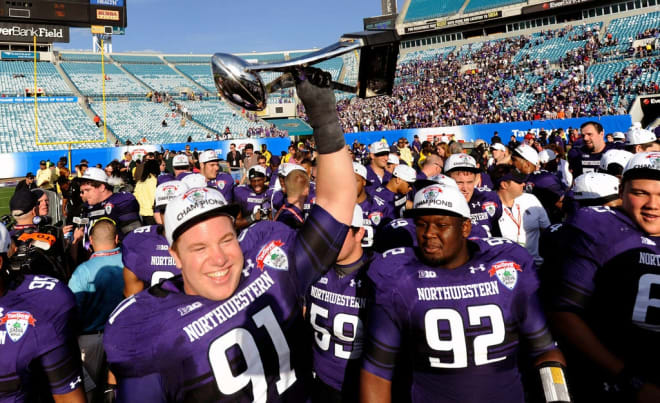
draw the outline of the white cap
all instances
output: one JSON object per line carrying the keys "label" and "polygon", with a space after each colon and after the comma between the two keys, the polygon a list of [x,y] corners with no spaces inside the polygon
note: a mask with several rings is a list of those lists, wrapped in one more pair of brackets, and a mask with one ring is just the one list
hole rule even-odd
{"label": "white cap", "polygon": [[549,149],[545,149],[538,153],[538,159],[540,163],[546,163],[550,161],[555,159],[557,155],[556,154],[553,150]]}
{"label": "white cap", "polygon": [[522,144],[515,149],[515,151],[518,155],[531,163],[536,166],[539,162],[538,152],[530,146],[526,144]]}
{"label": "white cap", "polygon": [[260,165],[254,165],[249,169],[248,174],[248,179],[253,179],[261,176],[266,177],[266,168]]}
{"label": "white cap", "polygon": [[82,177],[83,180],[90,180],[103,183],[108,183],[108,177],[103,169],[98,168],[94,167],[88,167],[85,171]]}
{"label": "white cap", "polygon": [[623,180],[630,179],[636,179],[640,178],[649,179],[660,179],[660,152],[643,152],[634,154],[627,164],[623,171]]}
{"label": "white cap", "polygon": [[618,140],[625,140],[626,137],[624,133],[619,131],[615,131],[617,132],[612,133],[613,139]]}
{"label": "white cap", "polygon": [[490,147],[490,148],[495,150],[504,151],[506,150],[506,146],[505,146],[501,143],[497,142],[499,143],[493,143]]}
{"label": "white cap", "polygon": [[609,165],[614,163],[619,165],[623,168],[625,168],[629,160],[633,157],[633,153],[623,150],[615,149],[611,149],[604,153],[600,161],[600,169],[603,171],[607,171]]}
{"label": "white cap", "polygon": [[206,187],[207,185],[207,180],[203,175],[195,173],[194,173],[187,175],[181,179],[181,183],[182,182],[189,188],[202,187]]}
{"label": "white cap", "polygon": [[458,188],[457,184],[456,184],[455,180],[450,177],[443,174],[439,174],[425,179],[420,179],[415,182],[415,187],[420,189],[424,187],[429,186],[432,184],[440,184],[446,186]]}
{"label": "white cap", "polygon": [[642,128],[642,126],[641,122],[633,122],[630,128],[632,129],[635,128],[633,129],[638,129]]}
{"label": "white cap", "polygon": [[470,219],[470,210],[465,198],[458,188],[438,184],[434,184],[426,187],[418,191],[415,195],[412,209],[404,211],[404,216],[411,217],[426,215],[457,215],[464,218]]}
{"label": "white cap", "polygon": [[416,171],[412,168],[404,164],[401,164],[396,166],[393,172],[393,176],[401,179],[409,183],[415,182],[416,178]]}
{"label": "white cap", "polygon": [[177,154],[179,155],[175,155],[172,162],[172,166],[176,168],[189,168],[190,164],[188,157],[184,154]]}
{"label": "white cap", "polygon": [[207,150],[200,153],[199,157],[199,161],[200,163],[204,163],[216,161],[219,161],[220,159],[214,150]]}
{"label": "white cap", "polygon": [[367,171],[365,166],[359,163],[355,162],[353,162],[353,169],[354,173],[360,176],[366,180],[367,180]]}
{"label": "white cap", "polygon": [[377,142],[372,143],[370,147],[370,152],[374,154],[389,153],[390,149],[388,145],[386,143],[379,141],[375,141]]}
{"label": "white cap", "polygon": [[454,170],[461,170],[473,172],[478,172],[477,164],[475,159],[471,156],[466,154],[459,153],[450,155],[446,160],[444,166],[444,172],[448,173]]}
{"label": "white cap", "polygon": [[165,235],[170,247],[176,239],[189,228],[196,224],[209,218],[224,214],[236,217],[240,208],[238,205],[228,205],[226,200],[220,192],[213,188],[206,187],[189,189],[185,193],[174,198],[169,204],[165,212],[164,223]]}
{"label": "white cap", "polygon": [[604,173],[594,172],[590,172],[581,175],[576,178],[572,189],[573,193],[573,198],[577,200],[582,200],[599,199],[614,196],[618,196],[619,190],[619,179],[615,176]]}
{"label": "white cap", "polygon": [[360,228],[364,227],[363,226],[363,212],[362,208],[358,205],[356,204],[354,208],[353,216],[351,224],[351,227]]}
{"label": "white cap", "polygon": [[639,128],[631,128],[626,134],[626,140],[625,145],[635,145],[651,143],[657,140],[655,133],[648,130],[643,129]]}
{"label": "white cap", "polygon": [[388,158],[387,163],[390,164],[398,165],[400,162],[399,156],[397,154],[391,153],[388,156]]}
{"label": "white cap", "polygon": [[278,175],[284,177],[288,176],[292,171],[296,170],[300,170],[306,172],[305,168],[300,165],[293,163],[284,163],[279,166],[278,173]]}
{"label": "white cap", "polygon": [[11,238],[9,233],[5,226],[5,225],[0,223],[0,253],[7,253],[10,247],[11,242]]}
{"label": "white cap", "polygon": [[167,203],[185,192],[188,188],[184,182],[177,180],[173,180],[171,181],[165,182],[157,186],[155,193],[155,207],[158,208],[166,205]]}

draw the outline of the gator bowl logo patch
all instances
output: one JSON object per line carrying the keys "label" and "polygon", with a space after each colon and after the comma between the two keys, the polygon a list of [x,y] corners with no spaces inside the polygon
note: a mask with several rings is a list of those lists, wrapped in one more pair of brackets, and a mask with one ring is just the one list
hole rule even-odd
{"label": "gator bowl logo patch", "polygon": [[382,221],[383,213],[381,212],[372,212],[372,213],[368,215],[369,219],[373,224],[377,226],[380,225],[381,221]]}
{"label": "gator bowl logo patch", "polygon": [[184,194],[183,199],[188,201],[193,204],[201,201],[206,199],[207,197],[207,192],[206,188],[195,188],[188,191]]}
{"label": "gator bowl logo patch", "polygon": [[496,211],[497,207],[497,205],[493,202],[486,202],[482,204],[482,209],[487,212],[490,217],[493,217]]}
{"label": "gator bowl logo patch", "polygon": [[8,337],[14,342],[18,342],[25,334],[29,326],[35,326],[36,320],[30,312],[12,311],[0,318],[0,325],[4,324]]}
{"label": "gator bowl logo patch", "polygon": [[105,205],[105,211],[107,215],[110,215],[114,206],[110,203],[109,203]]}
{"label": "gator bowl logo patch", "polygon": [[513,290],[517,282],[518,276],[518,272],[522,272],[520,265],[512,261],[501,261],[496,263],[490,268],[489,273],[490,277],[496,276],[500,283],[509,289]]}
{"label": "gator bowl logo patch", "polygon": [[281,247],[285,244],[282,241],[278,240],[270,242],[260,250],[257,256],[257,267],[263,272],[264,264],[277,270],[288,271],[288,257]]}

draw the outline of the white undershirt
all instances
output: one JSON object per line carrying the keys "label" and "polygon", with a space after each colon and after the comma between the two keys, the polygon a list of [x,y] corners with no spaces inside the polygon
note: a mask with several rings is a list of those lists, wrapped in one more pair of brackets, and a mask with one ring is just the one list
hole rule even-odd
{"label": "white undershirt", "polygon": [[512,240],[525,247],[534,258],[536,265],[540,266],[544,260],[539,256],[538,246],[541,231],[551,225],[548,215],[538,199],[533,195],[528,193],[524,193],[514,200],[513,206],[509,208],[503,204],[503,212],[499,221],[500,229],[503,237]]}

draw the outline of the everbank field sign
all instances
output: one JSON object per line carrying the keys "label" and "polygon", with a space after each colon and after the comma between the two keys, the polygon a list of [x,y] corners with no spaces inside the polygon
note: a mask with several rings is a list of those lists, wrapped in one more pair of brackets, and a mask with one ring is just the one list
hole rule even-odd
{"label": "everbank field sign", "polygon": [[64,26],[25,24],[0,22],[0,41],[27,42],[33,42],[33,37],[37,36],[37,41],[42,43],[45,42],[69,42],[69,28]]}

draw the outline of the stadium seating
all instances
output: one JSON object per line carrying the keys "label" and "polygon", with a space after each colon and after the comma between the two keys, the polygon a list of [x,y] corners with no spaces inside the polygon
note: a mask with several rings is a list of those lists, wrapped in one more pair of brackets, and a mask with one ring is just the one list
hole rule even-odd
{"label": "stadium seating", "polygon": [[[39,137],[40,142],[52,142],[94,140],[103,140],[103,134],[85,113],[78,103],[40,103],[38,107]],[[34,105],[29,104],[0,104],[0,153],[38,151],[57,149],[64,149],[65,145],[36,146],[35,142]],[[108,142],[97,144],[77,144],[76,148],[108,147]]]}
{"label": "stadium seating", "polygon": [[[59,56],[61,61],[82,62],[101,62],[101,53],[60,53]],[[104,59],[106,63],[109,62],[108,56],[104,54]]]}
{"label": "stadium seating", "polygon": [[122,64],[123,67],[132,74],[145,83],[154,90],[160,92],[176,93],[181,88],[191,88],[194,90],[199,90],[191,81],[178,74],[167,65],[159,64]]}
{"label": "stadium seating", "polygon": [[399,64],[404,64],[416,60],[423,60],[421,61],[431,60],[443,57],[455,50],[455,47],[445,47],[441,48],[426,49],[418,51],[410,52],[406,54],[399,60]]}
{"label": "stadium seating", "polygon": [[[101,96],[102,90],[101,71],[102,67],[100,63],[61,63],[61,67],[82,94],[88,96]],[[105,73],[108,79],[105,82],[106,94],[118,97],[133,97],[145,95],[150,91],[113,64],[105,64]]]}
{"label": "stadium seating", "polygon": [[499,8],[515,4],[524,3],[528,2],[525,0],[470,0],[470,1],[464,10],[464,13],[469,13],[486,10],[488,9]]}
{"label": "stadium seating", "polygon": [[261,54],[254,54],[238,54],[237,56],[243,59],[247,60],[251,62],[264,63],[276,62],[285,60],[285,53]]}
{"label": "stadium seating", "polygon": [[211,59],[211,55],[206,56],[164,56],[164,59],[169,62],[175,64],[210,64]]}
{"label": "stadium seating", "polygon": [[176,68],[198,84],[205,88],[205,89],[214,93],[216,91],[214,82],[213,81],[210,63],[204,64],[184,64],[176,65]]}
{"label": "stadium seating", "polygon": [[128,55],[112,54],[112,59],[120,63],[143,64],[161,64],[165,63],[157,56],[135,55]]}
{"label": "stadium seating", "polygon": [[620,43],[626,48],[636,39],[637,34],[643,32],[647,29],[654,28],[660,28],[660,11],[616,19],[611,21],[607,29],[607,33],[612,34],[613,39],[618,39]]}
{"label": "stadium seating", "polygon": [[333,81],[337,81],[343,66],[343,59],[340,57],[335,57],[335,58],[324,61],[320,63],[315,64],[314,67],[321,69],[327,72],[331,73]]}
{"label": "stadium seating", "polygon": [[445,16],[457,13],[465,2],[465,0],[445,0],[441,1],[435,0],[412,0],[408,8],[404,21],[405,23]]}
{"label": "stadium seating", "polygon": [[[34,65],[32,62],[20,61],[0,61],[0,94],[7,96],[25,96],[25,88],[34,89]],[[47,62],[37,62],[37,87],[42,88],[47,96],[73,95],[73,93],[52,64]]]}
{"label": "stadium seating", "polygon": [[239,135],[244,136],[248,129],[263,126],[262,124],[248,120],[238,115],[236,111],[223,102],[215,101],[206,101],[204,102],[185,102],[183,103],[188,109],[192,117],[195,121],[212,130],[219,133],[224,133],[226,127],[229,127],[231,131],[234,135]]}

